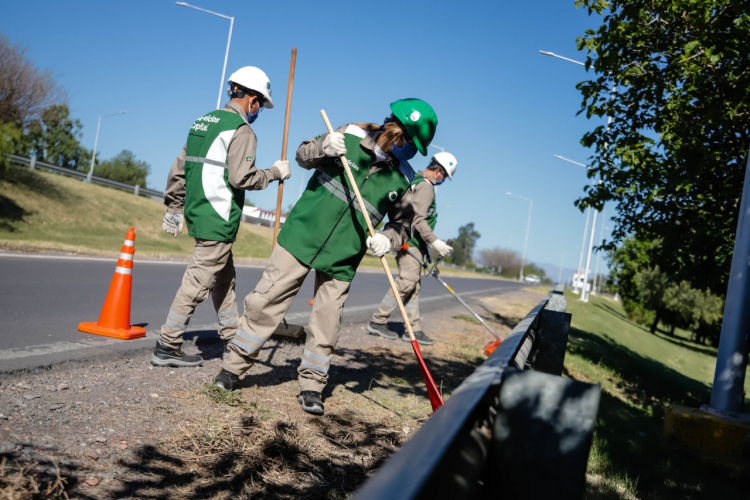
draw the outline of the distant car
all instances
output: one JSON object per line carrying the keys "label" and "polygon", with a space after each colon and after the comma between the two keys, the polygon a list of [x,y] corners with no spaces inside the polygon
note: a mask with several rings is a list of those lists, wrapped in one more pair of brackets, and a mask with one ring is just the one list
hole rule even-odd
{"label": "distant car", "polygon": [[541,280],[539,276],[535,275],[528,275],[524,277],[524,281],[528,283],[537,284],[541,283]]}

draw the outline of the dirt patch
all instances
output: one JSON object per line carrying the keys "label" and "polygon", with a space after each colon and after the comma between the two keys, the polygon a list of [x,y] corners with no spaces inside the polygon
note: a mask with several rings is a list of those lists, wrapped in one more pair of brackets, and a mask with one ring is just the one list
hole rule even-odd
{"label": "dirt patch", "polygon": [[[41,491],[54,487],[73,498],[346,498],[419,428],[432,411],[409,342],[387,340],[367,334],[363,324],[345,324],[324,394],[327,414],[315,418],[299,410],[296,370],[303,347],[268,342],[254,368],[240,381],[238,390],[227,398],[206,387],[220,367],[221,348],[217,342],[186,346],[186,352],[200,352],[206,360],[203,367],[192,369],[151,368],[149,351],[58,365],[51,369],[10,374],[0,379],[0,456],[7,460],[7,473],[0,468],[0,488],[4,477],[31,478]],[[481,348],[493,338],[481,326],[454,318],[465,311],[457,304],[427,314],[423,320],[424,330],[438,342],[422,350],[435,381],[446,397],[485,359]],[[541,299],[538,294],[522,290],[470,301],[476,307],[485,306],[480,313],[501,336]],[[393,323],[393,330],[403,330],[402,325]],[[31,492],[17,498],[33,498]]]}

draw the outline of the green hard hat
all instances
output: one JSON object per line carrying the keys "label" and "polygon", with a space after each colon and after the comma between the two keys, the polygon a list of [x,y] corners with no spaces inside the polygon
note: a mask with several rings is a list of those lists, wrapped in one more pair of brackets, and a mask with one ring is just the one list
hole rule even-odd
{"label": "green hard hat", "polygon": [[423,156],[427,156],[427,148],[434,137],[438,121],[437,115],[431,106],[426,102],[419,99],[411,98],[396,101],[390,104],[390,108],[394,116],[400,121],[411,138],[419,151]]}

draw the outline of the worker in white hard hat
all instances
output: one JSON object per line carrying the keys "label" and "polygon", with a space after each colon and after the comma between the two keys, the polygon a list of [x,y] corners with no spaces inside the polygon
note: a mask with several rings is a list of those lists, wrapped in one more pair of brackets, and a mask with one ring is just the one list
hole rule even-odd
{"label": "worker in white hard hat", "polygon": [[[435,341],[427,336],[422,330],[418,305],[422,261],[428,254],[428,244],[443,258],[452,252],[452,247],[436,237],[433,232],[437,221],[437,216],[434,186],[442,184],[446,178],[452,180],[457,164],[455,156],[447,152],[442,152],[433,156],[430,163],[425,170],[417,173],[410,186],[409,196],[413,212],[413,217],[411,229],[413,238],[408,242],[408,248],[403,248],[398,251],[396,258],[399,270],[399,275],[395,282],[416,338],[420,345],[432,345]],[[367,327],[368,333],[392,340],[398,338],[397,334],[388,328],[387,322],[391,314],[398,306],[392,291],[389,289]],[[400,338],[405,341],[410,341],[409,335],[405,334]]]}
{"label": "worker in white hard hat", "polygon": [[256,168],[256,135],[251,126],[263,109],[273,109],[270,81],[265,72],[256,67],[246,66],[233,73],[228,80],[230,101],[223,109],[210,112],[196,119],[188,134],[187,142],[171,168],[164,197],[167,212],[162,220],[164,230],[176,237],[187,223],[189,235],[196,239],[193,256],[183,276],[182,283],[171,306],[151,360],[154,366],[199,366],[203,361],[201,356],[184,354],[181,350],[185,330],[196,307],[211,294],[218,317],[219,333],[225,348],[235,335],[239,322],[235,291],[235,269],[233,264],[232,247],[239,229],[246,190],[263,190],[272,181],[290,178],[290,162],[278,160],[268,169]]}

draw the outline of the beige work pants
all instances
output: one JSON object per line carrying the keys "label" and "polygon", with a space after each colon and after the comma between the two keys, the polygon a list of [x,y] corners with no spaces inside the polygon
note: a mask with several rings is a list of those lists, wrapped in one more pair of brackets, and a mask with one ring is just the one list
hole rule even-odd
{"label": "beige work pants", "polygon": [[[403,250],[399,250],[396,257],[399,270],[399,274],[395,281],[398,292],[405,307],[406,312],[413,331],[421,331],[419,308],[418,300],[421,286],[420,282],[422,254],[418,248],[410,247],[409,250],[420,259],[419,261]],[[391,315],[398,307],[393,291],[389,288],[378,309],[371,318],[372,323],[385,324]]]}
{"label": "beige work pants", "polygon": [[161,328],[160,341],[165,346],[176,349],[182,345],[184,332],[197,305],[205,301],[210,293],[218,316],[220,338],[230,341],[234,336],[239,323],[235,291],[236,275],[232,254],[232,242],[221,242],[199,239],[197,237],[192,258],[183,276],[182,283],[170,308],[166,322]]}
{"label": "beige work pants", "polygon": [[[229,352],[224,358],[222,368],[241,376],[250,368],[265,342],[270,338],[283,319],[289,307],[311,269],[301,263],[279,244],[276,244],[261,280],[253,291],[245,297],[245,310],[235,337],[229,345]],[[322,273],[316,272],[313,306],[309,323],[306,342],[298,371],[299,389],[321,392],[327,383],[332,354],[339,337],[344,304],[350,288],[350,282],[336,280]]]}

